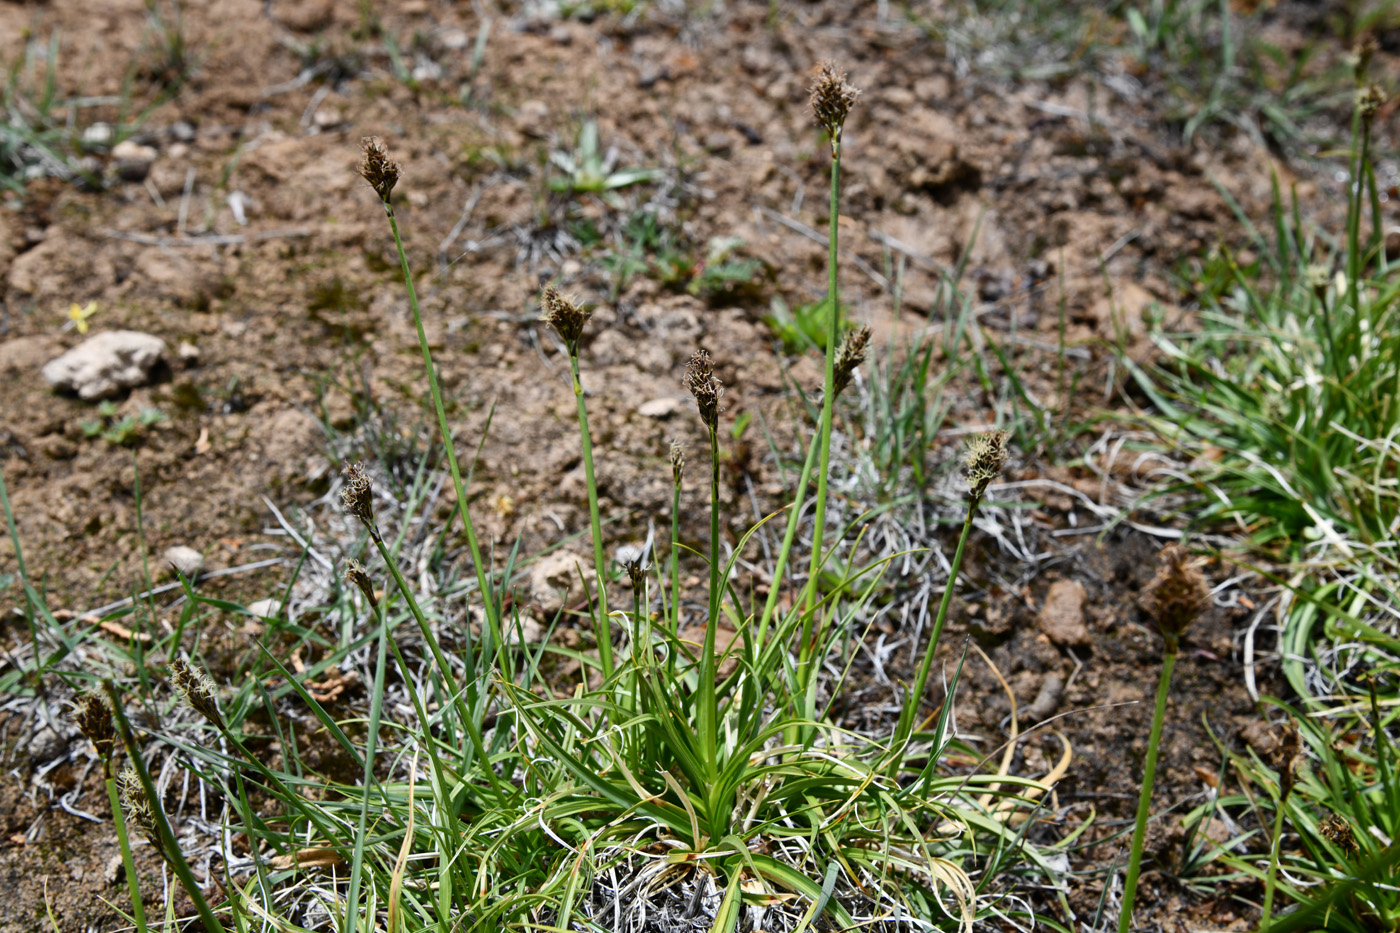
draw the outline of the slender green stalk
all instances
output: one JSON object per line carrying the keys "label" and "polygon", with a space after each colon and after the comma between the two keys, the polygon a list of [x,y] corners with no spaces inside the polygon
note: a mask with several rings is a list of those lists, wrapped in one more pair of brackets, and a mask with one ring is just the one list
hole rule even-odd
{"label": "slender green stalk", "polygon": [[892,745],[888,776],[892,779],[896,778],[904,758],[903,748],[913,731],[936,651],[948,614],[956,582],[981,497],[976,495],[970,500],[951,565],[948,581],[945,586],[926,649],[912,688],[901,711]]}
{"label": "slender green stalk", "polygon": [[116,779],[112,772],[110,758],[104,758],[104,776],[107,793],[127,881],[127,885],[132,904],[133,919],[138,933],[146,933],[147,927],[143,903],[140,891],[139,880],[133,858],[123,812],[121,807]]}
{"label": "slender green stalk", "polygon": [[453,482],[455,494],[485,611],[487,625],[494,645],[501,644],[498,608],[468,508],[468,500],[455,452],[436,371],[431,355],[413,280],[391,202],[385,197],[380,198],[389,221],[408,295],[445,455]]}
{"label": "slender green stalk", "polygon": [[492,767],[483,743],[481,733],[469,708],[474,706],[475,686],[469,682],[466,689],[466,696],[460,691],[446,659],[423,613],[378,531],[368,525],[373,540],[413,616],[441,674],[445,688],[458,707],[458,715],[468,735],[474,750],[499,799],[503,801],[510,795],[501,780]]}
{"label": "slender green stalk", "polygon": [[374,608],[379,625],[379,634],[373,687],[370,697],[370,711],[363,770],[363,794],[352,860],[344,933],[355,933],[359,917],[359,890],[363,865],[371,791],[374,782],[373,767],[383,702],[388,633],[387,619],[383,606],[379,605]]}
{"label": "slender green stalk", "polygon": [[1123,897],[1118,928],[1119,933],[1131,933],[1132,914],[1140,868],[1157,762],[1171,676],[1177,659],[1176,648],[1170,644],[1165,652],[1156,697],[1155,706],[1130,852],[1130,860],[1125,879]]}
{"label": "slender green stalk", "polygon": [[819,436],[814,436],[810,444],[791,504],[784,536],[755,638],[754,652],[760,651],[766,639],[767,632],[782,589],[782,583],[793,547],[806,494],[810,484],[810,478],[819,447]]}
{"label": "slender green stalk", "polygon": [[[709,777],[714,778],[718,773],[717,751],[718,709],[716,689],[717,662],[715,654],[722,593],[719,551],[720,519],[719,510],[719,456],[716,430],[710,427],[711,481],[710,565],[708,614],[699,671],[697,725],[701,747],[701,759]],[[715,790],[713,779],[708,791]]]}
{"label": "slender green stalk", "polygon": [[1272,908],[1276,885],[1277,873],[1280,855],[1282,828],[1287,799],[1279,799],[1273,824],[1270,860],[1265,883],[1265,893],[1259,925],[1259,931],[1267,931],[1272,917]]}
{"label": "slender green stalk", "polygon": [[614,666],[611,638],[611,625],[606,603],[606,568],[594,467],[592,446],[584,393],[581,383],[578,357],[576,347],[571,347],[569,359],[574,393],[576,398],[582,453],[585,472],[595,564],[595,578],[597,586],[598,606],[595,622],[600,664],[605,682],[612,678]]}
{"label": "slender green stalk", "polygon": [[224,933],[224,928],[208,903],[182,852],[170,826],[160,799],[138,747],[114,683],[109,679],[104,682],[104,687],[110,701],[115,725],[129,759],[137,774],[147,801],[168,862],[193,902],[207,933]]}
{"label": "slender green stalk", "polygon": [[[680,511],[682,487],[681,481],[674,482],[671,523],[670,576],[671,588],[671,636],[676,636],[680,629],[681,620],[679,559],[680,551]],[[674,661],[674,651],[669,651],[668,656]]]}
{"label": "slender green stalk", "polygon": [[839,216],[838,212],[841,147],[839,135],[833,137],[830,182],[828,262],[828,300],[830,317],[827,333],[819,444],[820,458],[814,516],[814,533],[806,592],[802,641],[799,647],[801,687],[804,691],[812,675],[811,668],[819,575],[824,556],[824,537],[830,466],[830,451],[835,393],[835,360],[840,329],[837,264]]}

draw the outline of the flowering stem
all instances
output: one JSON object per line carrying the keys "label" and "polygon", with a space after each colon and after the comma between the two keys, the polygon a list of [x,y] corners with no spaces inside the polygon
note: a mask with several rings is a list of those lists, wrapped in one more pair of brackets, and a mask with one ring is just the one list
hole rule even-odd
{"label": "flowering stem", "polygon": [[976,513],[980,504],[980,497],[974,495],[970,501],[951,565],[948,580],[945,586],[929,640],[912,689],[907,697],[900,715],[891,749],[890,769],[887,775],[892,779],[896,778],[901,764],[904,760],[903,747],[912,733],[930,673],[933,660],[949,610],[954,589]]}
{"label": "flowering stem", "polygon": [[146,933],[147,928],[145,914],[139,886],[139,881],[132,854],[124,816],[121,808],[116,779],[111,773],[111,762],[109,756],[103,762],[106,788],[127,881],[128,890],[131,898],[133,917],[138,933]]}
{"label": "flowering stem", "polygon": [[1262,931],[1268,930],[1271,921],[1273,900],[1275,891],[1280,852],[1283,822],[1286,805],[1286,796],[1278,801],[1273,827],[1270,859],[1265,886],[1265,894],[1258,928]]}
{"label": "flowering stem", "polygon": [[[697,726],[701,747],[701,761],[711,779],[718,774],[717,756],[718,706],[716,687],[717,662],[715,656],[722,591],[719,558],[719,463],[717,435],[713,427],[709,431],[711,459],[711,519],[709,556],[710,560],[710,581],[708,612],[699,668]],[[711,791],[716,786],[712,780]]]}
{"label": "flowering stem", "polygon": [[598,606],[595,622],[600,664],[605,682],[611,679],[614,669],[611,639],[611,627],[607,608],[605,584],[606,570],[590,431],[587,416],[585,397],[581,383],[577,348],[571,347],[569,356],[573,388],[576,400],[589,509],[595,564],[595,579],[597,584]]}
{"label": "flowering stem", "polygon": [[498,609],[469,512],[466,491],[460,472],[446,415],[436,369],[433,363],[413,280],[392,205],[390,201],[380,198],[388,218],[401,265],[436,416],[451,477],[483,603],[488,628],[494,645],[501,645]]}
{"label": "flowering stem", "polygon": [[1150,735],[1134,829],[1118,927],[1119,933],[1130,933],[1133,907],[1140,868],[1154,780],[1171,676],[1177,659],[1177,650],[1170,644],[1163,657],[1163,664],[1158,686]]}
{"label": "flowering stem", "polygon": [[766,635],[782,589],[782,582],[795,538],[819,445],[819,437],[813,437],[793,497],[782,546],[779,552],[768,594],[758,627],[754,647],[755,654],[760,651],[766,639]]}
{"label": "flowering stem", "polygon": [[827,337],[819,443],[820,457],[814,518],[814,533],[806,592],[802,641],[799,647],[801,689],[804,694],[812,676],[812,657],[818,584],[823,558],[823,548],[830,467],[830,451],[835,391],[835,360],[840,330],[837,269],[839,216],[838,211],[841,146],[838,133],[832,140],[832,157],[830,179],[828,263],[828,286],[829,322]]}
{"label": "flowering stem", "polygon": [[388,624],[384,609],[382,605],[374,607],[379,623],[379,633],[373,689],[370,695],[370,711],[363,772],[363,794],[352,860],[352,870],[347,898],[345,933],[355,933],[359,914],[358,901],[367,832],[367,820],[373,779],[373,765],[381,715],[385,676],[388,633]]}

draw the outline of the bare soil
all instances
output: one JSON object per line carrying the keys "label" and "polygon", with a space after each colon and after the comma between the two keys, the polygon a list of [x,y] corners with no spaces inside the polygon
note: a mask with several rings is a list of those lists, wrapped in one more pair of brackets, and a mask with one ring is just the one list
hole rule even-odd
{"label": "bare soil", "polygon": [[[1088,77],[1013,81],[961,69],[932,35],[868,2],[794,4],[734,3],[707,16],[609,15],[585,22],[494,8],[479,69],[471,64],[482,20],[469,6],[417,0],[375,5],[376,35],[352,3],[223,0],[181,4],[191,75],[176,97],[148,114],[135,138],[157,151],[150,169],[97,191],[43,178],[0,208],[0,458],[28,568],[56,608],[81,613],[145,589],[144,565],[175,544],[196,547],[214,571],[281,555],[286,566],[208,580],[201,587],[247,601],[279,595],[296,554],[263,498],[286,512],[325,496],[341,456],[373,457],[364,438],[411,450],[424,425],[422,362],[382,210],[354,171],[362,136],[380,136],[404,167],[396,201],[457,436],[476,442],[494,404],[492,428],[475,466],[474,513],[491,540],[532,554],[587,526],[567,364],[536,317],[540,284],[553,279],[597,305],[583,356],[606,515],[621,514],[615,545],[669,519],[667,447],[674,436],[702,449],[679,374],[694,347],[710,349],[726,387],[726,418],[757,414],[783,438],[785,378],[813,387],[821,377],[811,358],[783,361],[763,317],[775,296],[796,307],[824,293],[825,230],[828,153],[809,121],[805,93],[814,63],[836,59],[864,92],[847,128],[840,274],[852,318],[907,335],[936,312],[939,275],[963,262],[978,299],[972,339],[1000,343],[1017,333],[1015,360],[1028,386],[1053,411],[1132,410],[1115,347],[1140,360],[1151,353],[1145,316],[1190,317],[1169,275],[1179,261],[1241,236],[1214,178],[1257,218],[1267,209],[1271,169],[1315,201],[1311,176],[1235,134],[1202,134],[1189,146],[1161,117],[1153,94],[1112,94]],[[1132,815],[1160,654],[1134,602],[1161,542],[1139,532],[1051,536],[1094,519],[1063,491],[1024,489],[1043,559],[1021,567],[982,533],[949,631],[973,636],[1026,707],[1053,675],[1069,685],[1053,712],[1083,710],[1054,723],[1075,756],[1047,815],[1066,831],[1088,817],[1116,830]],[[7,772],[0,783],[2,932],[38,929],[49,911],[63,930],[117,930],[125,896],[97,773],[79,743],[31,718],[0,714]],[[1251,598],[1231,586],[1197,629],[1179,668],[1156,797],[1159,810],[1199,794],[1220,763],[1201,722],[1230,738],[1259,717],[1243,688],[1238,638]],[[92,301],[91,331],[127,328],[162,336],[170,348],[167,370],[119,400],[117,417],[159,407],[167,418],[125,447],[85,433],[94,405],[50,391],[39,369],[82,337],[64,326],[69,306]],[[27,36],[63,35],[62,89],[92,95],[120,95],[128,63],[152,60],[151,32],[140,0],[55,0],[41,4],[0,3],[0,50],[13,62]],[[712,238],[739,237],[761,271],[743,287],[698,295],[639,274],[614,299],[603,247],[633,209],[651,203],[701,257]],[[1235,900],[1201,901],[1172,879],[1178,837],[1163,834],[1140,898],[1143,929],[1245,929],[1250,911]],[[572,151],[585,118],[621,168],[661,168],[662,180],[601,195],[550,191],[551,153]],[[1106,505],[1122,504],[1139,474],[1117,462],[1108,478],[1018,450],[1012,480],[1051,479]],[[961,728],[990,738],[1004,734],[1011,705],[990,667],[973,657],[959,708]],[[783,488],[760,440],[726,476],[735,532],[750,520],[750,495],[771,506]],[[1036,623],[1051,584],[1078,581],[1089,642],[1053,641]],[[1081,851],[1071,903],[1082,919],[1094,915],[1104,868],[1120,855],[1121,839]],[[986,424],[998,399],[969,381],[953,403],[947,427]],[[1019,748],[1017,768],[1044,774],[1062,748],[1049,731]],[[1079,396],[1058,398],[1061,317]],[[4,649],[18,651],[28,638],[21,616],[5,609]],[[865,683],[841,715],[860,722],[859,704],[889,701]],[[382,36],[396,36],[410,81],[396,75]],[[902,265],[900,318],[893,317],[889,275]],[[142,849],[147,890],[160,890],[159,867]],[[16,570],[9,538],[0,543],[0,576]],[[891,674],[909,671],[908,652],[893,655]],[[147,67],[135,79],[142,87],[165,76]]]}

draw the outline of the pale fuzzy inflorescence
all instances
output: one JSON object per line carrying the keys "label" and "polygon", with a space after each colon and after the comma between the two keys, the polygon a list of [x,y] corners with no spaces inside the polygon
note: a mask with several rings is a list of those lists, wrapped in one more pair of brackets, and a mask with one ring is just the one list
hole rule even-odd
{"label": "pale fuzzy inflorescence", "polygon": [[367,137],[362,142],[364,157],[359,168],[359,173],[376,193],[384,203],[388,204],[393,189],[400,177],[399,165],[388,157],[387,151],[377,138]]}
{"label": "pale fuzzy inflorescence", "polygon": [[138,774],[133,766],[128,765],[118,776],[117,783],[119,798],[127,826],[136,829],[162,856],[166,855],[151,804],[146,795]]}
{"label": "pale fuzzy inflorescence", "polygon": [[344,487],[341,493],[342,502],[346,513],[359,519],[368,526],[375,522],[372,491],[372,482],[360,462],[348,463],[343,467]]}
{"label": "pale fuzzy inflorescence", "polygon": [[963,474],[973,499],[978,502],[983,498],[989,485],[999,479],[1009,456],[1006,449],[1007,433],[1002,431],[994,431],[978,436],[969,442],[963,457]]}
{"label": "pale fuzzy inflorescence", "polygon": [[865,360],[871,335],[870,327],[863,326],[844,335],[838,349],[834,365],[835,372],[834,391],[838,397],[852,382],[855,371]]}
{"label": "pale fuzzy inflorescence", "polygon": [[544,289],[541,302],[543,320],[556,330],[571,355],[577,353],[578,345],[586,325],[591,316],[591,312],[579,305],[575,299],[563,295],[553,286],[549,286]]}
{"label": "pale fuzzy inflorescence", "polygon": [[181,698],[213,725],[222,730],[226,728],[224,721],[217,707],[215,684],[202,669],[192,666],[177,658],[170,665],[172,685]]}
{"label": "pale fuzzy inflorescence", "polygon": [[109,758],[114,748],[116,735],[110,706],[104,698],[96,694],[89,693],[81,696],[77,702],[76,722],[81,732],[94,747],[101,758],[105,759]]}
{"label": "pale fuzzy inflorescence", "polygon": [[830,137],[834,157],[839,146],[844,124],[860,92],[846,82],[846,74],[838,69],[833,62],[825,62],[820,68],[811,89],[810,103],[816,122],[826,130]]}
{"label": "pale fuzzy inflorescence", "polygon": [[1372,84],[1357,90],[1356,101],[1356,106],[1362,120],[1368,126],[1374,119],[1381,106],[1385,104],[1387,99],[1385,93],[1376,85]]}
{"label": "pale fuzzy inflorescence", "polygon": [[685,458],[684,445],[678,440],[673,440],[670,445],[670,458],[675,486],[679,487],[682,482],[684,472]]}
{"label": "pale fuzzy inflorescence", "polygon": [[358,560],[350,559],[345,562],[344,577],[346,582],[355,586],[361,591],[372,608],[377,607],[377,600],[370,577],[362,564]]}
{"label": "pale fuzzy inflorescence", "polygon": [[1140,600],[1142,607],[1155,622],[1169,649],[1175,652],[1180,635],[1200,616],[1211,589],[1200,568],[1200,561],[1181,545],[1171,544],[1160,552],[1160,566],[1155,576],[1145,587]]}
{"label": "pale fuzzy inflorescence", "polygon": [[713,364],[708,352],[704,350],[697,350],[689,361],[683,383],[695,399],[701,419],[711,431],[717,430],[718,418],[721,409],[719,402],[724,392],[724,386],[714,374]]}

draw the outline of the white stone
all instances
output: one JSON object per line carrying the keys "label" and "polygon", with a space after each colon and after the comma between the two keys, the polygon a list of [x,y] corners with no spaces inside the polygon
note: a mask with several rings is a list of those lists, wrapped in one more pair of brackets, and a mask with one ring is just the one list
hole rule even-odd
{"label": "white stone", "polygon": [[201,552],[191,547],[181,545],[171,547],[165,551],[163,557],[165,562],[173,567],[181,574],[188,578],[196,578],[202,570],[204,565],[204,557]]}
{"label": "white stone", "polygon": [[274,598],[268,598],[249,604],[246,608],[252,615],[264,619],[277,619],[282,601]]}
{"label": "white stone", "polygon": [[560,550],[544,557],[530,569],[530,598],[543,618],[551,619],[568,603],[582,596],[581,578],[593,574],[592,561],[577,554]]}
{"label": "white stone", "polygon": [[662,397],[643,403],[636,411],[643,416],[657,419],[665,419],[674,414],[681,406],[680,400],[673,397]]}
{"label": "white stone", "polygon": [[92,337],[46,364],[42,371],[45,380],[57,389],[73,392],[85,400],[98,400],[116,395],[124,390],[146,384],[154,367],[159,363],[167,348],[163,339],[145,333],[124,330],[103,332]]}

